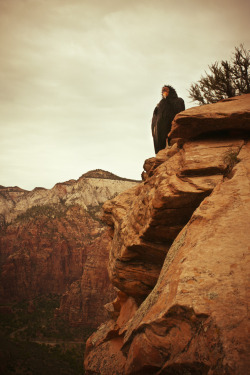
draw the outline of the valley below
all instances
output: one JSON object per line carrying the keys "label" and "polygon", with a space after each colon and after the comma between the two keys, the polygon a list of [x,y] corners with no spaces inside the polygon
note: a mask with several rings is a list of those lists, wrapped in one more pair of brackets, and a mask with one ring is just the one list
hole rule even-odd
{"label": "valley below", "polygon": [[107,244],[108,239],[107,227],[100,219],[102,204],[122,191],[136,184],[136,181],[130,181],[101,170],[89,171],[77,181],[73,180],[58,184],[50,190],[37,188],[30,192],[17,187],[0,187],[0,252],[1,256],[0,295],[1,341],[0,355],[1,361],[0,372],[4,374],[83,374],[83,358],[86,340],[98,325],[105,320],[106,312],[103,306],[116,294],[109,280],[107,268],[108,257]]}
{"label": "valley below", "polygon": [[60,301],[60,295],[45,295],[31,300],[9,305],[2,305],[0,309],[1,333],[0,341],[1,343],[0,352],[1,362],[0,369],[2,374],[11,374],[15,373],[26,374],[83,374],[83,358],[85,343],[87,338],[94,330],[88,326],[72,327],[64,320],[55,317],[55,309],[59,307]]}

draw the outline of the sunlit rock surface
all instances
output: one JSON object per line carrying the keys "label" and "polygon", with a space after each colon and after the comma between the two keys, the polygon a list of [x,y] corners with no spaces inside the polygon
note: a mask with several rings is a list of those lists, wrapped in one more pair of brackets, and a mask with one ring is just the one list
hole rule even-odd
{"label": "sunlit rock surface", "polygon": [[222,131],[226,131],[230,132],[234,135],[245,132],[245,136],[250,130],[250,94],[246,94],[226,99],[220,101],[215,104],[210,104],[198,107],[194,107],[182,112],[176,116],[172,124],[171,132],[168,134],[172,138],[177,138],[188,139],[193,138],[205,133]]}
{"label": "sunlit rock surface", "polygon": [[[104,204],[104,217],[110,228],[109,274],[113,285],[120,290],[117,299],[106,305],[110,318],[88,339],[85,356],[86,374],[127,374],[207,374],[211,375],[230,374],[247,374],[249,367],[249,336],[247,332],[248,305],[250,217],[250,163],[249,108],[249,94],[234,99],[230,117],[238,124],[245,118],[244,131],[231,132],[231,125],[222,125],[222,134],[213,124],[197,132],[198,125],[203,126],[206,117],[216,119],[220,105],[228,105],[230,101],[211,105],[207,115],[205,106],[193,109],[197,114],[195,120],[185,112],[178,114],[186,120],[179,127],[189,126],[189,133],[174,133],[177,139],[171,147],[161,151],[154,157],[145,162],[144,182]],[[230,128],[230,132],[223,132]]]}

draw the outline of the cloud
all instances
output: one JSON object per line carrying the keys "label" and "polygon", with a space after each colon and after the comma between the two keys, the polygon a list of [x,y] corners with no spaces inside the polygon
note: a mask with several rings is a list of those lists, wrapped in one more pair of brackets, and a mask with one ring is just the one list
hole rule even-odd
{"label": "cloud", "polygon": [[127,177],[139,178],[144,159],[153,155],[153,148],[150,131],[150,123],[153,110],[160,97],[160,87],[167,82],[173,85],[189,106],[187,90],[192,82],[197,81],[209,64],[221,59],[229,59],[234,47],[242,42],[249,46],[249,28],[248,24],[249,4],[245,1],[224,0],[207,2],[179,0],[174,2],[169,0],[141,1],[94,0],[90,1],[74,0],[0,0],[0,113],[0,163],[2,179],[1,184],[15,184],[29,188],[39,185],[50,186],[59,181],[77,177],[91,168],[104,168]]}

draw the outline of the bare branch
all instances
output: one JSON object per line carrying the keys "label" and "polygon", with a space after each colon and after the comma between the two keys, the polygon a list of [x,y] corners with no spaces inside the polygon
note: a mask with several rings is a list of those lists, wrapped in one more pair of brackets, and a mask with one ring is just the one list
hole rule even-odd
{"label": "bare branch", "polygon": [[193,101],[197,101],[200,105],[214,103],[222,99],[223,99],[246,93],[250,93],[250,51],[245,48],[242,43],[239,47],[235,47],[235,51],[230,62],[225,60],[213,64],[208,66],[209,72],[205,71],[205,75],[201,77],[197,83],[192,84],[189,90],[189,96]]}

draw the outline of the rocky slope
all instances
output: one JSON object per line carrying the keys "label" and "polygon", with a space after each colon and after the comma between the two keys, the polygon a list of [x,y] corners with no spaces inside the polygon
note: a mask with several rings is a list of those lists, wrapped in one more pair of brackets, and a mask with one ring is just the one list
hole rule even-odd
{"label": "rocky slope", "polygon": [[52,189],[36,188],[31,191],[26,191],[17,187],[7,187],[0,186],[0,214],[1,222],[9,223],[32,207],[36,206],[40,206],[56,204],[64,204],[68,207],[74,205],[78,205],[82,207],[87,211],[102,204],[108,199],[110,199],[119,193],[133,186],[136,182],[132,180],[124,179],[114,175],[112,173],[100,170],[95,170],[85,174],[77,180],[70,180],[63,183],[56,184]]}
{"label": "rocky slope", "polygon": [[5,303],[17,300],[31,299],[38,295],[51,293],[63,295],[60,308],[56,313],[65,317],[74,325],[85,324],[96,326],[104,319],[105,315],[103,305],[114,293],[108,278],[107,267],[108,256],[106,226],[99,220],[99,213],[103,202],[134,185],[136,181],[130,181],[101,170],[88,172],[76,181],[72,180],[57,184],[51,189],[36,188],[32,191],[26,191],[16,187],[0,187],[0,214],[1,220],[0,243],[1,264],[0,289],[0,302]]}
{"label": "rocky slope", "polygon": [[86,374],[158,374],[207,374],[211,375],[232,374],[245,375],[249,370],[249,341],[247,331],[248,305],[247,282],[249,278],[250,168],[250,94],[212,104],[190,109],[177,115],[174,121],[171,133],[172,145],[144,163],[143,182],[104,204],[104,217],[110,228],[109,276],[112,282],[118,289],[117,298],[105,306],[111,318],[88,339],[85,356]]}

